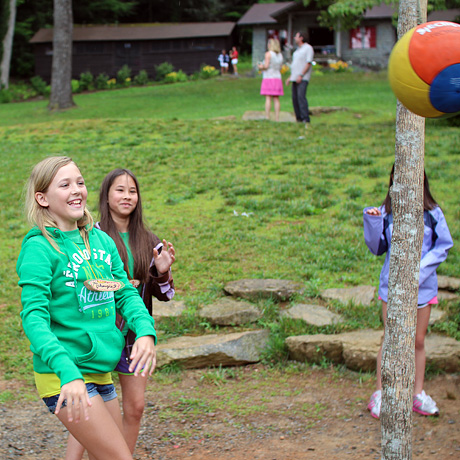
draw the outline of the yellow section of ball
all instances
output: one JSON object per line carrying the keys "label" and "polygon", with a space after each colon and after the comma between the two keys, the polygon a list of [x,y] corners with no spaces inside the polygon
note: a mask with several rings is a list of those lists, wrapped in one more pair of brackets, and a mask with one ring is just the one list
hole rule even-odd
{"label": "yellow section of ball", "polygon": [[415,30],[415,28],[407,32],[395,45],[390,55],[388,67],[388,76],[391,88],[398,99],[405,107],[417,115],[425,117],[436,118],[445,114],[434,108],[429,99],[430,86],[427,84],[416,74],[411,65],[409,57],[409,51],[410,41]]}

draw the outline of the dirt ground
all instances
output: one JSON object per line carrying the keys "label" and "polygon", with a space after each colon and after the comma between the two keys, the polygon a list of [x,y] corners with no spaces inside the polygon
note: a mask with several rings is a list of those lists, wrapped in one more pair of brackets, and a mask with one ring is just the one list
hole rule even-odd
{"label": "dirt ground", "polygon": [[[368,398],[373,390],[374,378],[348,372],[341,372],[334,369],[316,369],[304,373],[292,372],[268,371],[261,366],[247,366],[223,381],[218,374],[203,370],[185,371],[166,384],[151,382],[147,392],[147,406],[134,459],[176,460],[180,459],[203,460],[292,460],[379,459],[381,454],[380,443],[380,422],[372,418],[366,408]],[[41,401],[35,401],[0,405],[0,459],[51,460],[63,458],[67,433],[57,420],[49,414]],[[460,459],[460,375],[445,375],[429,378],[424,388],[437,402],[441,412],[438,418],[413,415],[413,459]],[[1,382],[2,391],[15,385],[11,382]]]}

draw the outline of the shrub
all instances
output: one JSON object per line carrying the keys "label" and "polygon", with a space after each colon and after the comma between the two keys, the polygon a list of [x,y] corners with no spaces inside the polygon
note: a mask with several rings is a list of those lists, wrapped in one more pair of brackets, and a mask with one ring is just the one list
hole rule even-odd
{"label": "shrub", "polygon": [[0,104],[7,103],[11,102],[13,99],[13,94],[7,89],[2,89],[0,86]]}
{"label": "shrub", "polygon": [[128,65],[125,64],[117,73],[116,80],[119,85],[125,86],[129,86],[131,81],[131,70]]}
{"label": "shrub", "polygon": [[140,86],[147,85],[149,81],[147,71],[143,70],[141,70],[138,75],[135,76],[134,81],[135,84]]}
{"label": "shrub", "polygon": [[177,71],[179,72],[172,72],[166,75],[164,79],[165,82],[167,83],[184,82],[188,80],[188,78],[186,74],[181,70]]}
{"label": "shrub", "polygon": [[205,79],[206,79],[217,76],[221,73],[213,66],[207,65],[206,65],[200,69],[200,78]]}
{"label": "shrub", "polygon": [[91,72],[89,71],[80,74],[79,86],[79,90],[82,91],[87,90],[94,89],[94,85],[93,84],[94,78]]}
{"label": "shrub", "polygon": [[172,64],[168,62],[165,62],[155,66],[155,79],[159,81],[160,81],[164,80],[166,76],[174,71],[174,68]]}
{"label": "shrub", "polygon": [[49,94],[49,90],[47,85],[45,81],[39,76],[35,76],[30,79],[30,81],[31,85],[35,91],[39,94],[44,96]]}
{"label": "shrub", "polygon": [[460,126],[460,115],[457,115],[453,116],[446,118],[447,124],[451,126],[458,127]]}
{"label": "shrub", "polygon": [[108,89],[109,85],[108,84],[109,76],[103,72],[96,77],[95,84],[96,88],[100,90]]}
{"label": "shrub", "polygon": [[74,79],[72,79],[71,82],[72,93],[75,93],[80,91],[79,81]]}

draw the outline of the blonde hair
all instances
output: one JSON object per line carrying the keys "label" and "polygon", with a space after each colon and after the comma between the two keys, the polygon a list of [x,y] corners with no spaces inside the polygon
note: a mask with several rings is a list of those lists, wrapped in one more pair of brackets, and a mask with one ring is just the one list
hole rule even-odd
{"label": "blonde hair", "polygon": [[[25,208],[27,219],[32,226],[37,226],[45,237],[56,250],[60,251],[54,239],[46,229],[46,227],[58,227],[57,223],[53,218],[48,208],[40,205],[35,198],[35,193],[40,192],[45,193],[59,170],[63,167],[71,163],[76,165],[70,157],[64,156],[52,156],[45,159],[35,165],[29,178],[26,185],[25,198]],[[83,217],[77,221],[77,226],[81,234],[85,244],[89,244],[88,233],[92,228],[94,222],[89,210],[85,207]]]}
{"label": "blonde hair", "polygon": [[272,51],[276,53],[280,53],[281,51],[280,44],[279,40],[272,38],[271,37],[268,41],[268,43],[267,47],[269,51]]}

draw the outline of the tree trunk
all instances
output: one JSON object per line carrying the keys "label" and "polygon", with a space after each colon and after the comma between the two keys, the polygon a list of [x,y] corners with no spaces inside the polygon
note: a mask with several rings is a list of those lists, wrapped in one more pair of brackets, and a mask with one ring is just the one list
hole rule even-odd
{"label": "tree trunk", "polygon": [[[391,247],[387,317],[382,356],[382,382],[383,388],[381,418],[382,448],[382,460],[412,460],[412,418],[413,392],[415,376],[415,339],[420,263],[424,229],[423,218],[423,200],[425,119],[410,112],[398,101],[397,106],[394,184],[390,192],[393,218],[393,231]],[[401,0],[399,8],[398,38],[419,23],[426,21],[426,6],[421,16],[417,0]]]}
{"label": "tree trunk", "polygon": [[72,39],[73,25],[72,0],[54,0],[54,17],[53,40],[53,49],[50,102],[48,108],[52,110],[66,109],[74,106],[72,95],[71,81],[72,71]]}
{"label": "tree trunk", "polygon": [[15,25],[16,13],[16,0],[5,0],[9,2],[8,11],[8,20],[7,31],[3,39],[2,49],[3,49],[2,57],[0,65],[0,81],[1,87],[8,88],[9,84],[9,79],[11,58]]}

